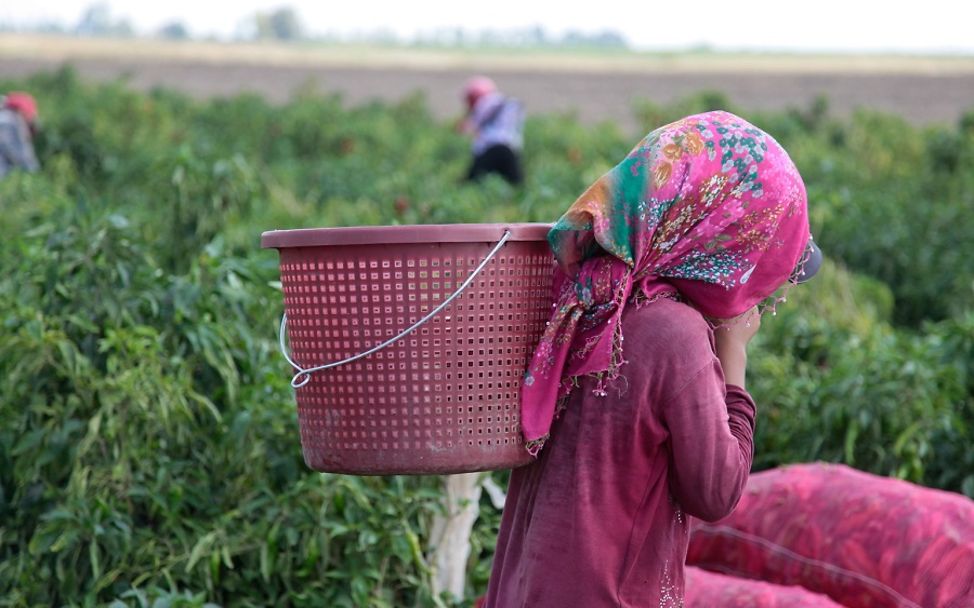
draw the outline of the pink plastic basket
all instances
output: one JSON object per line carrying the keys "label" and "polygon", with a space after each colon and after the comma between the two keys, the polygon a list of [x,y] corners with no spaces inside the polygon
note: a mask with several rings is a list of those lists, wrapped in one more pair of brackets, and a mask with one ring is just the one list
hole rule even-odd
{"label": "pink plastic basket", "polygon": [[298,372],[294,377],[301,441],[305,462],[314,470],[354,474],[442,474],[517,467],[532,461],[523,446],[518,407],[521,378],[550,314],[553,259],[546,241],[549,224],[455,225],[365,227],[275,231],[263,233],[261,246],[279,249],[289,355],[284,344],[284,320],[281,335],[282,351]]}

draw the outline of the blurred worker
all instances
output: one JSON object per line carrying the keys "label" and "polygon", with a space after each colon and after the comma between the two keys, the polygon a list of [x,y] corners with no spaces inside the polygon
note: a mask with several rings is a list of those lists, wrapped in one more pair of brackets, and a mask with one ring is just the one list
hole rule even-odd
{"label": "blurred worker", "polygon": [[35,99],[29,94],[21,92],[12,92],[4,97],[0,97],[0,179],[13,170],[20,169],[28,171],[36,171],[40,168],[33,146],[33,138],[36,132],[38,112]]}
{"label": "blurred worker", "polygon": [[467,175],[467,180],[476,181],[490,173],[496,173],[515,186],[523,181],[520,153],[523,143],[523,111],[520,102],[501,93],[490,78],[478,76],[469,80],[464,88],[464,97],[468,112],[458,125],[460,132],[473,134],[472,152],[473,160]]}

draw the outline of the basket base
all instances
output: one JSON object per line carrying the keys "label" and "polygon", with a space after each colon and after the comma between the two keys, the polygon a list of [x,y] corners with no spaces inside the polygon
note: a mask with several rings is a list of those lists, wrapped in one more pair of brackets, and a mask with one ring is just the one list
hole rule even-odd
{"label": "basket base", "polygon": [[534,463],[536,459],[526,452],[521,446],[514,450],[509,448],[492,451],[466,451],[460,454],[454,453],[432,452],[425,454],[412,451],[407,454],[376,451],[351,455],[345,454],[345,458],[324,454],[317,450],[302,450],[306,465],[315,471],[342,474],[371,476],[392,475],[441,475],[511,469]]}

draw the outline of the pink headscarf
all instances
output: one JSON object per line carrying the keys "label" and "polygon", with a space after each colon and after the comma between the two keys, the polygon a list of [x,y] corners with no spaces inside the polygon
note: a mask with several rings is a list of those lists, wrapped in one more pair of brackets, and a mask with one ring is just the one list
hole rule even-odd
{"label": "pink headscarf", "polygon": [[493,80],[485,76],[475,76],[468,80],[464,87],[464,97],[469,111],[472,111],[478,100],[484,96],[496,91],[497,87]]}
{"label": "pink headscarf", "polygon": [[38,114],[37,104],[33,96],[27,93],[18,91],[9,93],[4,99],[4,106],[20,113],[27,123],[33,123],[37,120]]}
{"label": "pink headscarf", "polygon": [[733,114],[717,111],[688,117],[650,132],[623,160],[584,192],[550,231],[548,239],[560,267],[555,283],[555,310],[526,373],[521,392],[522,429],[529,451],[536,455],[547,438],[559,399],[566,398],[578,376],[595,375],[601,378],[596,392],[604,395],[604,380],[615,378],[622,364],[621,313],[630,299],[649,300],[677,293],[707,316],[721,318],[737,317],[773,294],[791,276],[809,240],[806,189],[795,166],[782,147],[767,134]]}

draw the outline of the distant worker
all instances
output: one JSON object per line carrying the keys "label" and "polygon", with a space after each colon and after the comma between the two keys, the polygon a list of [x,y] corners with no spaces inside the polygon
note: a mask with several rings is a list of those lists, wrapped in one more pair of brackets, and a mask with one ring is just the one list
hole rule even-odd
{"label": "distant worker", "polygon": [[34,151],[33,140],[36,130],[38,113],[36,101],[30,94],[19,92],[12,92],[4,97],[0,96],[0,179],[13,170],[18,169],[29,171],[37,171],[40,167]]}
{"label": "distant worker", "polygon": [[490,173],[498,174],[512,184],[517,185],[523,181],[520,153],[523,143],[523,110],[520,102],[501,93],[491,79],[483,76],[478,76],[469,80],[464,88],[464,96],[468,112],[458,125],[458,129],[464,133],[472,134],[474,138],[472,144],[473,160],[467,175],[467,180],[476,181]]}

